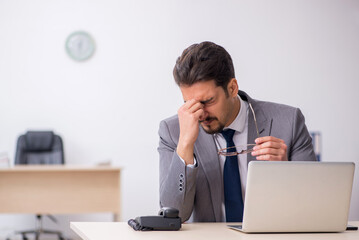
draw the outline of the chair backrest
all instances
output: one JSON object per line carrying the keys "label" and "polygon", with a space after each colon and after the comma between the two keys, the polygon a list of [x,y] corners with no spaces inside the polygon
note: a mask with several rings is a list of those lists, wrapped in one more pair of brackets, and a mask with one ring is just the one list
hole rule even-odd
{"label": "chair backrest", "polygon": [[51,131],[28,131],[26,134],[19,136],[17,143],[15,159],[15,164],[64,164],[64,156],[63,145],[62,140],[60,136],[56,135]]}

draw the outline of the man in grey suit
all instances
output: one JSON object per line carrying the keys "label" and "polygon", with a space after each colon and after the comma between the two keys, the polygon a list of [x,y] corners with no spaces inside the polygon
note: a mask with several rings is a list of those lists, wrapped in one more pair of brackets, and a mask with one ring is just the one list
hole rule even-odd
{"label": "man in grey suit", "polygon": [[248,163],[253,160],[296,161],[316,161],[310,135],[305,125],[304,117],[299,109],[284,105],[255,100],[251,98],[244,92],[239,90],[231,57],[226,50],[222,47],[210,42],[204,42],[188,47],[177,60],[173,73],[176,82],[180,88],[185,103],[178,109],[178,114],[162,121],[159,130],[160,141],[158,149],[160,157],[160,206],[178,208],[182,221],[186,221],[192,216],[193,221],[202,222],[237,221],[228,217],[233,213],[227,200],[232,196],[227,193],[232,185],[222,179],[227,178],[226,165],[229,160],[224,156],[219,156],[218,151],[229,146],[224,134],[229,129],[235,134],[231,138],[236,146],[245,146],[249,144],[255,144],[254,148],[248,148],[248,154],[241,154],[242,147],[236,148],[238,154],[235,158],[235,173],[238,177],[238,188],[234,190],[238,192],[242,206],[245,195],[246,180]]}

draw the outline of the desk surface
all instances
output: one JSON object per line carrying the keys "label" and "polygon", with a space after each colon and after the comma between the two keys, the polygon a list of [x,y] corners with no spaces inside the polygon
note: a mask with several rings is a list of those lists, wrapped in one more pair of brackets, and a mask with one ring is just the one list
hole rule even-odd
{"label": "desk surface", "polygon": [[0,169],[0,213],[17,213],[56,214],[88,213],[101,212],[109,212],[114,213],[117,220],[120,220],[120,176],[121,168],[108,166],[83,166],[61,165],[19,165],[9,168]]}
{"label": "desk surface", "polygon": [[[164,240],[187,240],[191,239],[202,240],[222,239],[229,240],[233,239],[240,240],[253,240],[257,239],[270,240],[316,240],[320,239],[331,240],[343,239],[350,240],[359,240],[359,231],[348,231],[340,233],[318,233],[282,234],[247,234],[226,228],[227,223],[199,223],[183,224],[180,231],[150,231],[146,232],[136,231],[129,227],[126,222],[71,222],[70,227],[75,232],[84,240],[107,240],[134,239],[145,240],[149,239]],[[359,221],[349,223],[352,225],[359,226]]]}
{"label": "desk surface", "polygon": [[66,172],[73,171],[120,171],[121,169],[120,167],[106,166],[92,166],[94,165],[89,166],[85,165],[68,165],[64,164],[66,165],[16,165],[12,167],[6,168],[0,168],[0,173],[13,172],[48,172],[55,171],[59,172],[68,171]]}

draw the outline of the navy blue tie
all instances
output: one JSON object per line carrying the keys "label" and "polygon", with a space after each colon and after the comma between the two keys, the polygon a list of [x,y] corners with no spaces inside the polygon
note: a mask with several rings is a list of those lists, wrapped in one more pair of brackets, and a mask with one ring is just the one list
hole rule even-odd
{"label": "navy blue tie", "polygon": [[[224,180],[224,192],[225,202],[226,222],[242,222],[243,214],[243,210],[244,204],[243,204],[241,184],[238,165],[238,159],[236,155],[234,156],[227,156],[225,161],[223,174]],[[235,130],[230,129],[226,129],[221,132],[227,143],[227,148],[235,146],[233,141],[233,137]],[[228,149],[228,152],[236,152],[236,148],[231,148],[233,149]]]}

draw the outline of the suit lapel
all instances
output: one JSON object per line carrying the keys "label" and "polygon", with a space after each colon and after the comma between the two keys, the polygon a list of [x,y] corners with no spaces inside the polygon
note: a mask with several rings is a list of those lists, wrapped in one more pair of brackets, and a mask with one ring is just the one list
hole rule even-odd
{"label": "suit lapel", "polygon": [[211,197],[216,221],[221,221],[221,209],[223,190],[223,182],[217,149],[213,135],[206,133],[200,125],[200,129],[198,137],[194,147],[196,158],[201,165],[203,169],[209,184],[210,192]]}
{"label": "suit lapel", "polygon": [[[271,125],[272,119],[267,118],[263,110],[258,103],[258,102],[250,98],[245,92],[239,90],[239,94],[242,99],[246,101],[250,104],[252,105],[257,121],[259,136],[261,137],[265,136],[269,136],[271,131]],[[254,120],[253,114],[249,106],[248,121],[248,132],[247,143],[252,145],[257,137],[257,133]],[[247,161],[248,163],[253,160],[257,159],[249,153],[247,156]]]}

